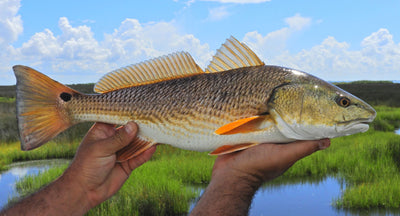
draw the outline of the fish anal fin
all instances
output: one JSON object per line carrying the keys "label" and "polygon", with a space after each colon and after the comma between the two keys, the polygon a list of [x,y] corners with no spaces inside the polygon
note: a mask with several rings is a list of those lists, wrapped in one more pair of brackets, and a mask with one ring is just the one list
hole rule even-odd
{"label": "fish anal fin", "polygon": [[117,152],[117,160],[118,162],[122,162],[130,159],[139,155],[155,144],[155,143],[148,141],[142,139],[137,137],[134,141]]}
{"label": "fish anal fin", "polygon": [[118,69],[104,75],[96,84],[93,90],[98,93],[105,93],[119,89],[155,83],[168,80],[196,75],[204,72],[195,62],[188,52],[179,52],[163,56],[136,64],[130,65],[126,67]]}
{"label": "fish anal fin", "polygon": [[229,145],[225,145],[218,148],[213,151],[214,152],[209,153],[209,155],[221,155],[230,153],[246,149],[252,147],[256,145],[258,145],[258,143],[247,143],[245,144]]}
{"label": "fish anal fin", "polygon": [[254,52],[247,46],[243,43],[240,42],[235,38],[231,36],[217,51],[212,60],[206,69],[206,73],[226,71],[228,70],[245,67],[265,65]]}
{"label": "fish anal fin", "polygon": [[219,128],[215,131],[216,134],[221,135],[228,135],[240,133],[245,133],[252,132],[259,129],[260,124],[265,120],[265,116],[259,115],[255,116],[237,120],[233,122],[231,122]]}

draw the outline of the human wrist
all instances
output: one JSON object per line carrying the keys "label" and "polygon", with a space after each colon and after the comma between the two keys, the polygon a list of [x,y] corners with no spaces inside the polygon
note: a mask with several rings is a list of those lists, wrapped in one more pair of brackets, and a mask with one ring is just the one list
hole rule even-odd
{"label": "human wrist", "polygon": [[85,189],[84,185],[80,181],[78,175],[72,173],[74,172],[68,168],[55,182],[60,190],[60,194],[63,194],[68,201],[67,205],[65,205],[66,209],[72,210],[75,212],[69,212],[73,215],[83,215],[93,207],[96,206],[89,200],[88,193]]}
{"label": "human wrist", "polygon": [[256,175],[258,174],[246,172],[238,169],[232,168],[228,169],[225,169],[220,171],[218,170],[214,170],[212,174],[211,182],[231,182],[235,184],[238,189],[242,189],[251,192],[255,191],[262,185],[264,181],[261,175]]}
{"label": "human wrist", "polygon": [[231,170],[227,172],[225,170],[214,170],[211,180],[209,184],[196,206],[191,213],[191,215],[205,215],[209,214],[214,215],[245,215],[248,213],[252,199],[258,188],[258,182],[253,177],[237,173]]}

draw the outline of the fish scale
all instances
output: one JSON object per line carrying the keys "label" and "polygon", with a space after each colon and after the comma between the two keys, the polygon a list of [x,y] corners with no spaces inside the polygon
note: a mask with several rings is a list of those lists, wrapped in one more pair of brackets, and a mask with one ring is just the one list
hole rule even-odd
{"label": "fish scale", "polygon": [[318,78],[304,72],[283,67],[266,65],[244,44],[231,37],[220,48],[204,73],[187,52],[179,52],[115,70],[103,76],[93,89],[99,94],[83,94],[57,82],[31,68],[24,66],[14,66],[14,71],[17,78],[17,111],[22,150],[29,150],[38,147],[72,125],[88,121],[123,125],[133,119],[140,127],[136,141],[117,152],[119,162],[134,157],[157,143],[167,144],[184,149],[200,151],[213,151],[209,154],[225,154],[245,149],[264,142],[285,143],[297,140],[330,138],[362,132],[368,130],[368,125],[376,116],[375,110],[360,99]]}

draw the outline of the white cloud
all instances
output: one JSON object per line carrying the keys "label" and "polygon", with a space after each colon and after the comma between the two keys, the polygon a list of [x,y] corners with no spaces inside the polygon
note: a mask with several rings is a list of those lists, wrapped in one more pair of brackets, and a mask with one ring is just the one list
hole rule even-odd
{"label": "white cloud", "polygon": [[[15,47],[9,44],[16,40],[22,31],[22,21],[18,15],[19,1],[7,1],[0,4],[15,5],[13,9],[5,9],[0,5],[0,14],[1,20],[14,20],[14,25],[6,25],[4,21],[0,21],[0,25],[8,27],[0,30],[0,38],[8,43],[0,44],[0,60],[0,84],[10,84],[15,82],[11,70],[12,64],[26,64],[42,71],[59,81],[69,83],[95,82],[102,74],[119,67],[178,51],[188,51],[203,69],[207,65],[214,52],[206,43],[202,43],[194,35],[183,33],[174,21],[142,23],[135,19],[126,19],[112,32],[104,35],[104,39],[97,41],[92,30],[86,25],[72,26],[66,17],[61,17],[58,24],[61,34],[55,34],[52,30],[46,29],[33,35],[19,47]],[[393,37],[387,29],[380,29],[360,41],[361,48],[357,50],[352,49],[349,43],[337,41],[333,36],[325,38],[320,44],[296,53],[290,53],[286,42],[295,34],[308,28],[315,21],[297,14],[291,17],[284,19],[286,26],[282,28],[264,35],[256,31],[246,33],[243,40],[247,44],[268,64],[272,64],[290,67],[306,71],[328,80],[390,79],[399,79],[400,69],[400,44],[394,42]],[[222,14],[225,9],[219,9]],[[223,18],[227,15],[219,15]]]}
{"label": "white cloud", "polygon": [[121,26],[111,34],[106,35],[103,45],[111,51],[112,55],[111,59],[115,59],[122,63],[128,64],[136,62],[139,59],[144,60],[179,51],[187,51],[193,55],[199,64],[204,65],[211,56],[208,44],[201,44],[199,40],[190,34],[181,34],[173,22],[162,22],[142,24],[137,20],[133,19],[127,19],[122,22]]}
{"label": "white cloud", "polygon": [[400,73],[400,44],[395,43],[392,36],[387,29],[380,29],[362,40],[360,50],[351,50],[351,46],[345,42],[339,42],[333,37],[328,37],[320,44],[308,49],[295,54],[290,53],[286,50],[282,51],[281,54],[274,57],[267,62],[271,63],[281,65],[303,70],[321,77],[327,80],[338,81],[368,79],[373,80],[398,80]]}
{"label": "white cloud", "polygon": [[288,39],[292,34],[301,30],[311,25],[311,18],[302,17],[301,15],[297,14],[295,16],[291,17],[285,19],[285,22],[288,26],[275,31],[271,32],[264,36],[257,31],[250,32],[245,35],[243,41],[251,47],[258,54],[263,58],[267,58],[268,59],[281,53],[286,50],[286,44]]}
{"label": "white cloud", "polygon": [[[102,74],[123,66],[178,51],[187,51],[192,54],[198,63],[204,67],[212,55],[207,44],[201,44],[199,40],[190,34],[182,34],[176,26],[174,22],[154,22],[142,24],[138,20],[132,19],[126,19],[121,24],[113,33],[104,35],[104,40],[100,41],[96,40],[93,33],[89,27],[85,25],[77,26],[72,26],[66,17],[61,17],[59,21],[58,25],[62,33],[56,36],[51,30],[46,29],[33,35],[30,39],[17,48],[10,47],[7,53],[8,59],[4,64],[0,63],[0,69],[5,69],[2,71],[9,71],[12,65],[10,59],[18,61],[18,64],[26,64],[44,71],[52,77],[65,79],[60,81],[69,83],[72,82],[95,82]],[[10,80],[11,74],[0,74],[0,76],[3,80]],[[82,76],[81,71],[85,71],[85,77],[90,80],[75,79],[78,76]],[[61,74],[61,72],[68,72],[69,77]],[[6,53],[0,52],[1,55]]]}
{"label": "white cloud", "polygon": [[299,14],[294,15],[296,16],[286,18],[285,21],[286,24],[288,24],[290,29],[297,30],[301,30],[305,28],[306,27],[310,26],[311,22],[311,18],[303,17]]}
{"label": "white cloud", "polygon": [[284,66],[302,70],[321,77],[327,80],[336,81],[368,79],[373,80],[399,80],[400,74],[400,45],[394,42],[393,37],[387,29],[380,29],[362,40],[360,50],[352,50],[350,44],[338,41],[332,36],[326,38],[319,44],[314,46],[309,49],[305,49],[297,53],[290,53],[286,46],[288,40],[293,34],[306,28],[311,25],[312,19],[297,15],[284,19],[288,26],[269,33],[265,35],[262,35],[256,31],[247,33],[243,41],[251,47],[267,64],[271,64]]}
{"label": "white cloud", "polygon": [[20,7],[20,1],[18,0],[3,0],[1,1],[0,2],[0,48],[1,48],[17,40],[18,36],[22,33],[23,29],[21,16],[17,14]]}
{"label": "white cloud", "polygon": [[229,13],[226,6],[220,6],[222,7],[218,7],[209,9],[209,14],[206,20],[212,21],[216,21],[221,20],[230,16],[230,11]]}
{"label": "white cloud", "polygon": [[71,26],[67,18],[61,17],[58,24],[62,32],[62,35],[55,35],[49,29],[45,29],[43,32],[39,32],[32,36],[27,42],[23,43],[21,47],[15,49],[17,53],[16,58],[37,67],[43,68],[49,71],[60,72],[69,71],[73,72],[75,71],[90,70],[93,65],[95,65],[92,69],[100,69],[107,62],[110,51],[100,46],[97,40],[93,36],[91,29],[85,25],[76,27]]}

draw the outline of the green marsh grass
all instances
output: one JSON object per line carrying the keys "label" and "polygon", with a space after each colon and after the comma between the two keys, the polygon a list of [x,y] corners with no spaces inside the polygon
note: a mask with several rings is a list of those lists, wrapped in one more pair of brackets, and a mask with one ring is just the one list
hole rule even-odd
{"label": "green marsh grass", "polygon": [[321,178],[330,175],[342,180],[347,184],[342,197],[338,197],[334,204],[339,208],[365,209],[382,207],[389,208],[400,208],[400,136],[390,132],[371,131],[367,133],[333,139],[330,148],[312,155],[298,162],[281,177],[276,180],[278,183],[287,179],[312,178]]}
{"label": "green marsh grass", "polygon": [[396,128],[400,128],[400,109],[398,108],[393,107],[377,106],[379,107],[375,107],[375,108],[377,112],[377,116],[371,126],[376,130],[381,131],[394,131]]}
{"label": "green marsh grass", "polygon": [[[199,196],[200,191],[194,189],[188,186],[190,184],[204,183],[209,181],[214,158],[207,155],[207,153],[203,153],[181,150],[167,146],[157,146],[158,150],[150,161],[135,170],[119,192],[115,196],[103,203],[88,212],[88,215],[177,215],[186,214],[189,210],[189,203]],[[50,182],[62,174],[67,166],[50,169],[37,176],[29,176],[24,178],[16,184],[17,189],[20,194],[24,196],[29,194],[37,190]]]}
{"label": "green marsh grass", "polygon": [[69,143],[65,142],[61,144],[54,142],[50,142],[43,146],[39,148],[29,151],[21,151],[19,142],[11,143],[0,145],[0,171],[8,169],[7,165],[12,163],[20,161],[37,160],[45,159],[62,158],[68,159],[73,157],[78,146],[79,142],[73,142]]}
{"label": "green marsh grass", "polygon": [[[400,187],[398,183],[400,179],[400,136],[391,132],[371,131],[367,133],[333,139],[330,148],[312,155],[298,162],[281,177],[271,183],[277,185],[294,180],[298,182],[308,178],[321,180],[328,176],[334,176],[346,185],[343,195],[334,201],[334,205],[339,208],[361,209],[378,208],[400,208]],[[182,214],[187,213],[189,201],[195,198],[199,192],[189,188],[188,185],[209,183],[214,157],[210,157],[205,153],[192,152],[161,145],[151,160],[143,166],[135,170],[130,178],[118,195],[90,211],[88,215],[104,215],[137,214],[143,215]],[[55,168],[59,170],[49,178],[47,173],[37,176],[30,177],[17,184],[20,191],[26,194],[36,190],[61,174],[64,168]]]}

